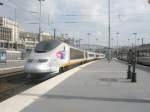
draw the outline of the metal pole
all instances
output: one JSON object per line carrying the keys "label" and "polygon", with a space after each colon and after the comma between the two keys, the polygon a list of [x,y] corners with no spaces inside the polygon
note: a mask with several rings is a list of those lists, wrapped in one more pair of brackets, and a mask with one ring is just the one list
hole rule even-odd
{"label": "metal pole", "polygon": [[130,39],[128,37],[128,47],[130,48],[131,47],[130,44]]}
{"label": "metal pole", "polygon": [[[51,27],[50,24],[50,14],[48,14],[48,21],[49,29]],[[49,30],[49,34],[52,34],[50,32]],[[51,39],[51,36],[48,38]]]}
{"label": "metal pole", "polygon": [[142,46],[144,43],[144,39],[142,37]]}
{"label": "metal pole", "polygon": [[18,46],[17,43],[18,45],[16,35],[17,31],[16,33],[16,27],[18,27],[16,24],[16,17],[17,19],[16,14],[17,16],[16,11],[16,7],[15,10],[15,26],[14,28],[15,32],[14,31],[15,36],[14,34],[15,38],[16,50],[18,49]]}
{"label": "metal pole", "polygon": [[54,41],[56,38],[56,29],[54,27]]}
{"label": "metal pole", "polygon": [[111,38],[111,47],[113,50],[114,46],[114,41],[113,43],[114,39],[115,38]]}
{"label": "metal pole", "polygon": [[138,46],[140,46],[140,38],[138,38]]}
{"label": "metal pole", "polygon": [[89,37],[90,39],[89,35],[90,37],[90,33],[88,33],[88,50],[90,50],[89,45],[90,47],[89,42]]}
{"label": "metal pole", "polygon": [[137,33],[133,33],[135,38],[135,48],[137,43],[136,40]]}
{"label": "metal pole", "polygon": [[81,43],[82,39],[79,39],[79,49],[81,47]]}
{"label": "metal pole", "polygon": [[41,12],[42,8],[41,5],[41,1],[45,1],[43,0],[39,0],[40,4],[40,10],[39,23],[39,31],[38,40],[40,43],[41,39]]}
{"label": "metal pole", "polygon": [[111,59],[111,44],[110,46],[111,42],[111,32],[110,19],[111,19],[110,16],[110,0],[108,0],[108,61],[112,60]]}
{"label": "metal pole", "polygon": [[82,40],[79,40],[79,49],[80,47],[80,41]]}
{"label": "metal pole", "polygon": [[119,39],[118,41],[119,37],[119,34],[121,33],[117,32],[116,35],[117,33],[117,56],[118,58],[118,54],[119,44]]}

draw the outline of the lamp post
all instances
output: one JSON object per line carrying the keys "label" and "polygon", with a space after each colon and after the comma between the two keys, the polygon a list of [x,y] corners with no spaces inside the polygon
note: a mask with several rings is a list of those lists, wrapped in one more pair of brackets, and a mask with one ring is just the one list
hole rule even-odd
{"label": "lamp post", "polygon": [[138,46],[140,46],[140,40],[142,39],[138,38]]}
{"label": "lamp post", "polygon": [[108,56],[107,60],[110,61],[111,59],[111,26],[110,23],[111,25],[110,21],[111,23],[110,18],[111,20],[110,13],[110,0],[108,0]]}
{"label": "lamp post", "polygon": [[118,58],[118,54],[119,44],[119,37],[120,33],[118,32],[116,32],[117,38],[117,56]]}
{"label": "lamp post", "polygon": [[54,27],[54,41],[56,38],[56,29]]}
{"label": "lamp post", "polygon": [[79,44],[79,49],[81,47],[81,43],[82,39],[80,39],[78,40]]}
{"label": "lamp post", "polygon": [[90,46],[89,39],[91,34],[89,33],[87,33],[88,37],[88,51],[90,49],[89,46]]}
{"label": "lamp post", "polygon": [[98,52],[98,44],[97,43],[99,39],[98,38],[94,39],[96,40],[95,47],[95,52]]}
{"label": "lamp post", "polygon": [[142,37],[141,42],[143,46],[144,43],[144,39]]}
{"label": "lamp post", "polygon": [[40,3],[40,9],[39,22],[39,32],[38,39],[39,43],[41,39],[41,13],[42,9],[41,5],[42,1],[46,1],[44,0],[38,0]]}
{"label": "lamp post", "polygon": [[111,38],[111,47],[113,50],[114,46],[114,38]]}
{"label": "lamp post", "polygon": [[130,44],[130,39],[128,37],[128,47],[130,48],[131,47]]}
{"label": "lamp post", "polygon": [[135,48],[137,43],[136,41],[137,33],[132,33],[134,34],[135,42]]}

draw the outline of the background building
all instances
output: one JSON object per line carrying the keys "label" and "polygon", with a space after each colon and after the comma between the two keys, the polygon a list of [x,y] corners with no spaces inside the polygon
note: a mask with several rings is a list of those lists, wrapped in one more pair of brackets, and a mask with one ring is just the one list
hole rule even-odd
{"label": "background building", "polygon": [[41,37],[41,40],[48,40],[53,39],[53,37],[50,33],[44,32],[42,32],[41,35],[42,39]]}
{"label": "background building", "polygon": [[82,49],[94,52],[104,53],[105,51],[105,47],[104,46],[89,44],[91,45],[85,44],[81,44],[80,47]]}
{"label": "background building", "polygon": [[1,26],[0,35],[1,33],[0,41],[1,39],[0,44],[5,46],[4,47],[4,48],[13,49],[23,49],[24,47],[22,44],[21,40],[19,38],[19,32],[24,30],[23,29],[17,22],[16,22],[10,19],[4,17],[0,17],[0,28]]}
{"label": "background building", "polygon": [[[22,32],[22,30],[19,34],[19,37],[22,43],[25,47],[25,49],[31,49],[35,47],[35,46],[38,42],[38,33],[28,32]],[[42,34],[41,32],[41,41],[46,40],[52,39],[52,35],[51,37],[50,33],[43,32]]]}
{"label": "background building", "polygon": [[5,28],[7,27],[0,26],[0,48],[8,48],[9,46],[8,45],[10,44],[8,44],[11,39],[12,35],[12,30],[9,28]]}
{"label": "background building", "polygon": [[38,35],[37,33],[25,32],[20,32],[19,35],[19,37],[22,42],[22,43],[25,47],[25,49],[31,49],[35,47],[35,46],[38,42],[38,37],[37,39]]}

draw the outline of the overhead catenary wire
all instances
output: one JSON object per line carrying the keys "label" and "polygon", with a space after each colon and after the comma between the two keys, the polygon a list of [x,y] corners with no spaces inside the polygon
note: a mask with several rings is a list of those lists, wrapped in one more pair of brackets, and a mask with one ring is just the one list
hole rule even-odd
{"label": "overhead catenary wire", "polygon": [[[7,2],[11,3],[12,5],[9,4],[7,3],[5,3],[5,5],[3,5],[10,8],[13,8],[16,9],[17,12],[24,12],[24,13],[28,13],[30,14],[36,18],[38,18],[38,16],[37,13],[39,13],[38,11],[31,11],[31,10],[28,10],[17,4],[13,1],[12,0],[7,0]],[[13,6],[12,5],[13,5]],[[36,14],[36,15],[35,14]]]}

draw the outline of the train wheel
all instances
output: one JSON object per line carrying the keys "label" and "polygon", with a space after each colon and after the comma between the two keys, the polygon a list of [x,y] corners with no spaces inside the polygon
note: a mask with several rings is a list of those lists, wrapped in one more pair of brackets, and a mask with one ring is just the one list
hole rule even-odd
{"label": "train wheel", "polygon": [[59,69],[59,73],[63,73],[64,72],[64,68],[62,67]]}

